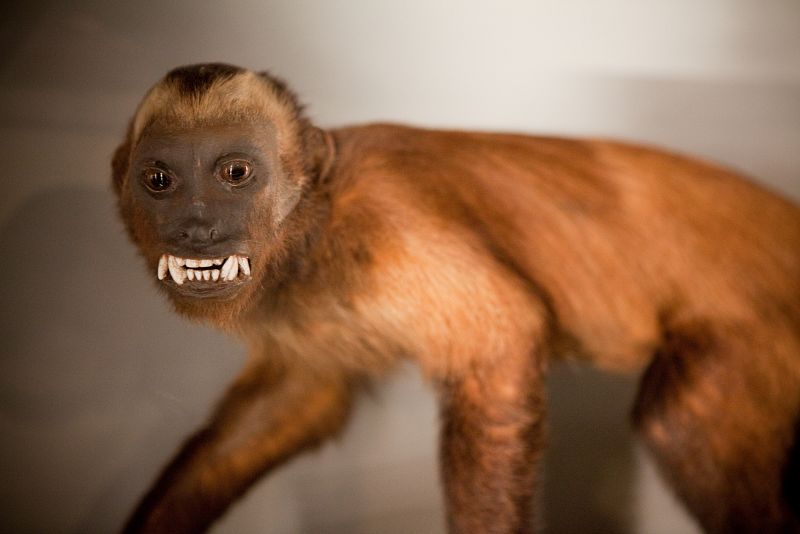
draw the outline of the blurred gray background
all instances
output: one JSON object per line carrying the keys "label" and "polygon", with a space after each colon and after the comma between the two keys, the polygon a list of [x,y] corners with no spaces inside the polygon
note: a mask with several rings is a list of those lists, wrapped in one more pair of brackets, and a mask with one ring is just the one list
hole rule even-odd
{"label": "blurred gray background", "polygon": [[[0,532],[113,532],[184,436],[198,425],[243,360],[243,349],[221,335],[174,318],[121,231],[108,185],[110,156],[143,92],[172,66],[196,62],[225,61],[273,71],[291,82],[320,126],[385,119],[434,126],[625,138],[657,144],[727,164],[796,199],[800,198],[800,3],[796,0],[741,0],[466,2],[285,1],[173,2],[40,1],[4,2],[0,8],[0,154],[3,193],[0,197],[0,335]],[[363,399],[344,437],[263,480],[213,530],[220,533],[439,533],[444,531],[436,467],[436,411],[431,393],[410,367]],[[676,505],[628,430],[627,419],[636,378],[604,375],[583,367],[557,366],[551,379],[552,435],[542,507],[548,532],[665,533],[697,532],[695,526]]]}

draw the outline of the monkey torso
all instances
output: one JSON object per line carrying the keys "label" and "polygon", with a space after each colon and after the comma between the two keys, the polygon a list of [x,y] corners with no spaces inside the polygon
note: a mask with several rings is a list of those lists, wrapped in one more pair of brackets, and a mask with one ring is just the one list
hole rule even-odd
{"label": "monkey torso", "polygon": [[800,209],[720,167],[657,150],[601,140],[572,140],[514,135],[423,130],[390,125],[373,125],[332,131],[337,153],[331,170],[319,186],[328,208],[320,241],[309,249],[305,269],[270,296],[251,316],[255,340],[266,336],[294,358],[307,358],[316,365],[334,357],[335,363],[382,370],[401,356],[419,360],[425,371],[439,376],[476,358],[500,357],[534,336],[548,340],[550,354],[578,356],[610,369],[637,369],[646,363],[669,330],[685,324],[723,323],[728,327],[779,321],[794,329],[800,309]]}

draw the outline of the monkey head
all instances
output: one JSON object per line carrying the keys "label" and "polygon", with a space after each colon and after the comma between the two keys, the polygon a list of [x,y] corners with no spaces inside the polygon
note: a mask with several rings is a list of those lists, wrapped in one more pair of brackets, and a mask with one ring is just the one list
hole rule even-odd
{"label": "monkey head", "polygon": [[147,93],[132,119],[126,138],[113,157],[113,180],[121,214],[132,240],[137,244],[151,271],[181,313],[218,322],[233,318],[254,304],[259,287],[273,283],[280,263],[286,258],[287,234],[298,226],[296,213],[320,169],[327,148],[325,135],[305,118],[295,96],[280,81],[268,75],[222,64],[206,64],[178,68],[169,73]]}

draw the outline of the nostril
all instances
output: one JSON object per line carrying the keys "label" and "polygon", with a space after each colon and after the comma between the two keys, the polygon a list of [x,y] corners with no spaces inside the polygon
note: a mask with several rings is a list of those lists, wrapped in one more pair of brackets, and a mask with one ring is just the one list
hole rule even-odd
{"label": "nostril", "polygon": [[174,235],[177,241],[194,246],[205,246],[217,242],[220,238],[220,230],[214,225],[197,222],[188,222],[176,229]]}

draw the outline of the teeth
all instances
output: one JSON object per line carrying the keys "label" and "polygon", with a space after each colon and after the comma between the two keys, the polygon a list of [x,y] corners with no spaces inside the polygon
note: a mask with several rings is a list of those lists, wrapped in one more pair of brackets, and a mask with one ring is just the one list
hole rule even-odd
{"label": "teeth", "polygon": [[[176,284],[181,285],[187,280],[207,281],[211,280],[216,281],[222,280],[227,281],[232,281],[236,279],[240,270],[244,276],[250,276],[251,270],[248,258],[234,254],[226,258],[206,259],[185,259],[166,254],[159,259],[157,270],[158,280],[165,280],[167,271]],[[222,265],[221,269],[207,269],[202,270],[198,268],[205,268]]]}
{"label": "teeth", "polygon": [[236,256],[231,256],[234,260],[231,265],[228,275],[227,280],[231,281],[236,279],[239,270],[238,261],[236,260]]}
{"label": "teeth", "polygon": [[231,256],[226,259],[221,269],[221,275],[223,279],[227,279],[230,271],[232,267],[232,265],[237,263],[235,257],[236,256]]}
{"label": "teeth", "polygon": [[159,260],[157,271],[157,275],[159,280],[163,280],[166,276],[168,268],[168,262],[167,255],[162,255]]}
{"label": "teeth", "polygon": [[240,268],[245,275],[249,276],[251,273],[248,259],[245,257],[239,256],[238,259],[238,263]]}
{"label": "teeth", "polygon": [[170,274],[172,278],[176,284],[181,285],[184,283],[186,276],[185,268],[184,270],[178,263],[178,259],[173,256],[169,256],[168,261],[168,269]]}
{"label": "teeth", "polygon": [[221,271],[221,275],[223,279],[230,281],[234,280],[238,274],[239,266],[238,255],[233,255],[228,257],[228,258],[223,265]]}
{"label": "teeth", "polygon": [[186,259],[185,262],[186,266],[192,268],[205,267],[209,267],[213,265],[215,261],[219,261],[221,264],[221,260],[203,259]]}

